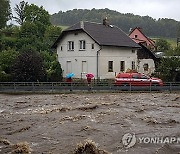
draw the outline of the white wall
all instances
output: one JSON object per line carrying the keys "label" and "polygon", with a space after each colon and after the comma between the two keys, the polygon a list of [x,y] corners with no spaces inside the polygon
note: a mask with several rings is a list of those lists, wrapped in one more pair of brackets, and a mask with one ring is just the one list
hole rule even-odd
{"label": "white wall", "polygon": [[[140,59],[139,61],[138,68],[138,72],[143,73],[147,75],[151,75],[155,70],[155,66],[154,61],[153,59]],[[143,68],[144,64],[148,64],[149,66],[149,67],[148,71],[144,71],[144,66]]]}
{"label": "white wall", "polygon": [[[78,78],[85,77],[85,73],[92,73],[96,76],[97,61],[96,54],[97,56],[97,52],[100,48],[98,44],[85,33],[79,32],[77,36],[73,33],[70,34],[65,36],[58,45],[57,50],[58,55],[58,59],[60,63],[63,70],[63,77],[65,77],[68,72],[67,71],[67,61],[71,61],[72,65],[72,72],[76,75],[73,77]],[[86,42],[86,50],[84,51],[80,51],[79,48],[79,40],[85,40]],[[74,51],[67,51],[68,47],[68,41],[74,41]],[[82,73],[82,61],[86,61],[87,63],[87,72]],[[92,49],[92,44],[94,44],[94,49]],[[61,52],[61,45],[63,50]]]}
{"label": "white wall", "polygon": [[[120,61],[125,61],[125,71],[132,68],[132,61],[135,61],[135,64],[137,64],[137,51],[134,53],[132,53],[132,48],[128,48],[114,47],[103,47],[101,51],[100,52],[99,61],[100,65],[100,69],[99,74],[101,77],[102,78],[114,78],[116,73],[117,75],[120,71]],[[113,72],[108,72],[108,61],[113,61]]]}

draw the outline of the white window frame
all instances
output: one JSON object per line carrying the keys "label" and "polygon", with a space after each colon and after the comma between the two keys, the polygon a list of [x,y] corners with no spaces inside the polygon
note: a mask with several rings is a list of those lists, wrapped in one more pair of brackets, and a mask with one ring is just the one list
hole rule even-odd
{"label": "white window frame", "polygon": [[94,50],[95,48],[95,46],[93,42],[91,45],[91,49]]}
{"label": "white window frame", "polygon": [[68,51],[74,51],[74,41],[68,41]]}
{"label": "white window frame", "polygon": [[132,67],[131,65],[133,71],[134,70],[136,69],[136,65],[135,61],[132,61],[131,63]]}
{"label": "white window frame", "polygon": [[72,63],[69,59],[67,62],[66,60],[66,73],[71,73],[72,71]]}
{"label": "white window frame", "polygon": [[108,61],[108,72],[113,72],[113,67],[114,63],[113,65],[114,62],[112,61]]}
{"label": "white window frame", "polygon": [[82,61],[82,71],[80,72],[85,73],[89,72],[88,71],[88,65],[87,61]]}
{"label": "white window frame", "polygon": [[86,50],[86,41],[84,40],[80,40],[79,43],[79,50],[82,50],[80,51],[85,50]]}

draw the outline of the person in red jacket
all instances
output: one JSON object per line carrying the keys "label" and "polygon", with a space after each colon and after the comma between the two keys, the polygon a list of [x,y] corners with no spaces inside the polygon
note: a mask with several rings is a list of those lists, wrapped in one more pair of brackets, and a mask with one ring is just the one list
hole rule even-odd
{"label": "person in red jacket", "polygon": [[93,78],[87,77],[88,86],[90,83],[91,85],[91,79]]}
{"label": "person in red jacket", "polygon": [[72,77],[68,78],[67,77],[66,82],[71,83],[72,82],[72,78],[70,78]]}

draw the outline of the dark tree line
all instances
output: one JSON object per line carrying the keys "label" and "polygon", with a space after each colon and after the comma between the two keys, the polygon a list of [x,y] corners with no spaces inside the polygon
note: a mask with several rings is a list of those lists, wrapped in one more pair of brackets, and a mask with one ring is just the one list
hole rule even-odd
{"label": "dark tree line", "polygon": [[60,11],[56,13],[51,16],[51,20],[52,24],[56,25],[60,25],[69,26],[78,22],[82,20],[84,21],[88,21],[101,23],[103,19],[103,18],[108,17],[110,23],[119,27],[124,31],[127,33],[129,33],[130,28],[138,27],[142,28],[146,35],[150,36],[165,37],[176,38],[177,36],[177,30],[179,33],[180,26],[180,22],[177,21],[172,19],[160,19],[156,20],[151,17],[147,16],[143,16],[135,15],[130,13],[124,14],[114,11],[107,9],[94,9],[90,10],[84,9],[73,9],[75,10],[71,10],[64,12]]}

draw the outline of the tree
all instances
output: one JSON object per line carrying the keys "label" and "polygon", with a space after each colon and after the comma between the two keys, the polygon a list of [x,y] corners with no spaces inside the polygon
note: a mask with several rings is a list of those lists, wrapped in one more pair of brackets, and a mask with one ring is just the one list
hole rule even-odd
{"label": "tree", "polygon": [[43,64],[43,60],[39,54],[40,53],[38,53],[34,51],[30,50],[31,51],[25,51],[20,54],[17,58],[13,67],[13,73],[15,82],[16,81],[27,82],[31,82],[44,81],[45,79],[46,74],[45,71]]}
{"label": "tree", "polygon": [[44,33],[47,27],[51,25],[50,20],[50,16],[48,12],[41,6],[42,7],[39,7],[33,4],[29,5],[28,4],[25,8],[25,22],[32,23],[34,23],[38,28],[38,35],[39,37],[43,37],[44,35]]}
{"label": "tree", "polygon": [[166,56],[180,56],[180,47],[176,47],[176,48],[169,50],[166,52]]}
{"label": "tree", "polygon": [[62,30],[61,27],[50,25],[52,26],[48,26],[45,32],[43,40],[44,44],[44,47],[47,47],[43,50],[49,50],[55,41],[59,36],[60,35]]}
{"label": "tree", "polygon": [[15,26],[10,25],[6,26],[7,27],[1,29],[0,32],[0,51],[4,50],[8,50],[11,49],[16,50],[18,37],[19,37],[19,32],[20,30],[18,26]]}
{"label": "tree", "polygon": [[47,49],[47,45],[45,44],[43,44],[43,39],[44,37],[38,35],[43,35],[38,33],[42,33],[38,31],[40,30],[39,29],[38,26],[34,23],[29,22],[25,22],[21,27],[20,30],[19,37],[17,45],[17,48],[22,51],[24,51],[26,48],[35,50],[36,51],[41,51],[45,49]]}
{"label": "tree", "polygon": [[25,46],[31,45],[32,46],[36,48],[37,45],[36,45],[38,37],[38,27],[33,23],[29,22],[25,22],[20,28],[19,38],[18,43],[18,48],[21,49]]}
{"label": "tree", "polygon": [[155,44],[155,45],[157,49],[157,51],[167,52],[167,51],[171,49],[171,47],[169,43],[164,39],[158,39]]}
{"label": "tree", "polygon": [[0,29],[5,27],[6,26],[6,22],[10,19],[11,15],[10,17],[11,14],[11,10],[10,7],[9,0],[0,0]]}
{"label": "tree", "polygon": [[17,3],[14,9],[15,13],[16,11],[17,17],[13,17],[18,24],[22,25],[25,21],[26,17],[25,16],[25,9],[28,4],[28,2],[22,1],[21,1],[18,6]]}
{"label": "tree", "polygon": [[43,59],[44,66],[46,70],[47,77],[47,81],[55,82],[60,81],[62,81],[62,71],[60,63],[57,60],[57,55],[55,54],[50,53],[50,52],[49,52],[44,51],[40,52],[41,56]]}
{"label": "tree", "polygon": [[177,37],[180,38],[180,23],[178,23],[177,28]]}
{"label": "tree", "polygon": [[180,47],[176,47],[174,50],[174,56],[180,56]]}
{"label": "tree", "polygon": [[37,51],[48,50],[49,50],[49,45],[45,44],[44,37],[46,29],[50,26],[49,13],[41,7],[39,7],[33,4],[29,5],[27,4],[23,4],[23,6],[26,5],[24,9],[24,16],[25,20],[21,26],[20,31],[20,33],[17,46],[18,49],[23,50],[28,47],[29,49],[33,49],[32,48]]}
{"label": "tree", "polygon": [[14,62],[18,55],[18,52],[17,52],[12,49],[8,50],[5,50],[1,52],[0,53],[0,81],[3,82],[11,81],[12,79],[12,74],[11,69],[14,63]]}
{"label": "tree", "polygon": [[162,59],[160,64],[157,70],[159,73],[160,71],[160,77],[165,81],[172,81],[174,82],[178,80],[178,74],[180,74],[180,58],[176,57],[167,57]]}
{"label": "tree", "polygon": [[3,42],[2,44],[3,36],[1,29],[0,31],[0,53],[2,51],[3,47]]}

